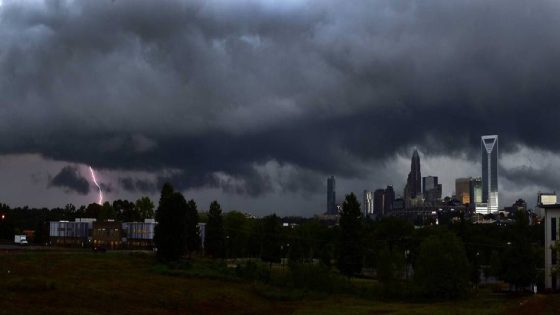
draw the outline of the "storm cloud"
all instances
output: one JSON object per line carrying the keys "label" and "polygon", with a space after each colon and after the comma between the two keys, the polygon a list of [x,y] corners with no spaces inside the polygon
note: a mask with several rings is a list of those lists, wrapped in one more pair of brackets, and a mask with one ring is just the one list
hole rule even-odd
{"label": "storm cloud", "polygon": [[59,173],[52,178],[49,182],[49,187],[58,187],[63,188],[67,191],[72,191],[84,195],[88,194],[90,191],[90,186],[88,181],[83,177],[81,175],[78,168],[75,166],[68,165],[61,169]]}
{"label": "storm cloud", "polygon": [[[332,174],[348,179],[365,180],[370,169],[381,167],[396,155],[406,155],[411,147],[417,147],[428,157],[447,156],[478,160],[481,134],[499,134],[501,152],[515,154],[520,145],[556,154],[560,149],[557,121],[560,117],[560,36],[560,3],[549,1],[394,1],[218,1],[26,1],[4,0],[0,6],[0,154],[37,153],[48,159],[86,164],[107,170],[145,171],[160,174],[151,183],[131,178],[118,181],[125,190],[153,191],[167,179],[181,188],[216,188],[229,193],[258,196],[271,192],[316,193],[323,190],[325,176]],[[542,177],[532,168],[519,168],[511,177],[524,176],[523,186],[534,184]],[[547,187],[558,187],[558,180],[547,178]]]}

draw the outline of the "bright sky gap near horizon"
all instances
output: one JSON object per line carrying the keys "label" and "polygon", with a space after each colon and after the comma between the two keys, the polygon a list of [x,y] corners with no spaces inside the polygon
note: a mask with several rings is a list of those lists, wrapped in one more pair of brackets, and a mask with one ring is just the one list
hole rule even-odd
{"label": "bright sky gap near horizon", "polygon": [[509,205],[521,197],[534,207],[537,191],[557,191],[560,186],[560,135],[555,127],[560,116],[560,71],[559,3],[550,1],[416,1],[261,1],[146,1],[142,0],[62,1],[30,1],[0,0],[0,174],[0,201],[13,206],[50,207],[97,202],[98,189],[90,179],[88,165],[94,168],[105,199],[136,199],[145,194],[157,201],[162,182],[169,181],[204,208],[216,198],[226,210],[239,209],[259,215],[270,214],[311,216],[325,211],[326,177],[333,175],[337,178],[337,199],[342,200],[344,194],[393,185],[397,194],[402,194],[413,149],[419,148],[423,176],[439,176],[444,196],[453,194],[455,177],[481,176],[480,135],[497,133],[500,137],[500,206]]}

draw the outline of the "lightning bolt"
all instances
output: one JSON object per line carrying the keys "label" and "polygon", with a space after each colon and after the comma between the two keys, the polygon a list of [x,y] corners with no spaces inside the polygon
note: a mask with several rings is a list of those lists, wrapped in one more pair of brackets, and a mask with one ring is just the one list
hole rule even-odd
{"label": "lightning bolt", "polygon": [[97,187],[99,191],[99,200],[98,204],[100,204],[101,205],[103,201],[103,194],[101,188],[96,179],[94,171],[90,165],[89,168],[91,175],[93,181]]}

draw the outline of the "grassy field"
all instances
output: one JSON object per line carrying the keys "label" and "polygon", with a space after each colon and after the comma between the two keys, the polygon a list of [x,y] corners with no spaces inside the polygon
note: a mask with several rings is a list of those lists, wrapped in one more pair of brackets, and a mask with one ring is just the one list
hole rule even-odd
{"label": "grassy field", "polygon": [[148,254],[134,254],[118,252],[96,253],[76,251],[30,251],[26,252],[0,252],[0,314],[237,314],[449,314],[553,314],[560,309],[560,300],[558,295],[511,298],[493,295],[483,290],[479,296],[462,301],[435,303],[404,303],[362,299],[342,295],[318,296],[311,295],[299,300],[283,301],[274,297],[290,294],[286,290],[240,281],[217,280],[161,274],[154,266],[153,257]]}

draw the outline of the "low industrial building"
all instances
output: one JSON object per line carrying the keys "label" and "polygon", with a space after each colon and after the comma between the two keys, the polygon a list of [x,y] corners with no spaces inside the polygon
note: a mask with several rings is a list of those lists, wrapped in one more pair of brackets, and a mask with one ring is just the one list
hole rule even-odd
{"label": "low industrial building", "polygon": [[95,247],[99,247],[107,249],[121,249],[125,243],[124,234],[121,223],[112,221],[105,222],[93,222],[92,239],[92,245]]}
{"label": "low industrial building", "polygon": [[[49,236],[51,245],[56,246],[83,247],[90,247],[108,249],[154,249],[154,234],[157,223],[154,219],[147,219],[143,222],[124,222],[124,223],[112,221],[97,222],[96,219],[88,218],[78,218],[74,221],[54,221],[50,222]],[[204,224],[198,224],[201,231],[201,239],[204,240]]]}
{"label": "low industrial building", "polygon": [[49,235],[51,244],[57,246],[61,246],[82,247],[87,246],[89,242],[88,239],[90,234],[87,222],[80,222],[58,221],[50,221],[49,224]]}
{"label": "low industrial building", "polygon": [[122,223],[122,228],[124,233],[126,248],[139,248],[150,249],[154,247],[153,238],[154,240],[155,221],[149,219],[144,222],[128,222]]}

